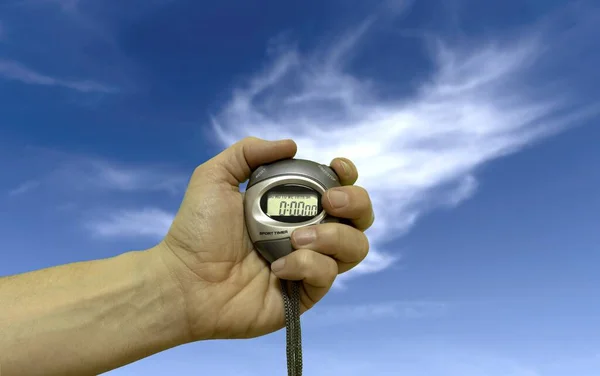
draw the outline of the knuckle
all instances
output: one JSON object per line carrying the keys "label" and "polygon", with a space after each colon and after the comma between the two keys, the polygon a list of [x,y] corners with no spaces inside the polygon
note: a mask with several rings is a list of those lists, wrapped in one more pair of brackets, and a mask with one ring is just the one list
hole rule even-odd
{"label": "knuckle", "polygon": [[320,278],[327,286],[331,285],[337,276],[339,272],[337,261],[329,256],[323,256],[325,261],[321,263],[321,267],[318,269],[321,275]]}
{"label": "knuckle", "polygon": [[371,201],[368,193],[365,188],[361,187],[356,187],[355,203],[356,207],[357,210],[364,211],[369,210],[371,207]]}
{"label": "knuckle", "polygon": [[335,226],[333,239],[336,243],[331,246],[339,247],[344,244],[345,241],[347,241],[347,236],[344,235],[347,226]]}
{"label": "knuckle", "polygon": [[368,191],[363,187],[361,186],[354,186],[356,190],[357,196],[362,200],[360,201],[370,202],[370,199]]}
{"label": "knuckle", "polygon": [[260,140],[258,137],[252,136],[248,136],[244,138],[243,138],[240,143],[241,144],[243,145],[253,143]]}
{"label": "knuckle", "polygon": [[345,227],[337,223],[329,223],[318,227],[317,234],[317,241],[319,248],[324,249],[336,250],[340,248],[346,240],[344,233]]}
{"label": "knuckle", "polygon": [[367,229],[371,227],[375,222],[375,214],[373,210],[371,210],[371,216],[369,221],[368,222],[366,227]]}
{"label": "knuckle", "polygon": [[331,227],[331,231],[323,245],[332,251],[331,253],[333,257],[349,262],[360,262],[367,256],[369,249],[369,243],[368,239],[364,233],[352,227],[345,225],[337,225]]}
{"label": "knuckle", "polygon": [[303,249],[296,251],[296,255],[297,265],[300,270],[304,272],[309,269],[310,271],[311,265],[313,262],[313,256],[312,251],[304,249]]}
{"label": "knuckle", "polygon": [[314,226],[315,235],[315,239],[314,244],[319,248],[328,247],[334,243],[335,237],[332,241],[332,239],[335,235],[336,229],[335,223],[326,223]]}
{"label": "knuckle", "polygon": [[359,233],[361,234],[359,244],[360,244],[359,249],[359,262],[364,260],[368,254],[370,249],[370,245],[369,241],[367,237],[363,232]]}
{"label": "knuckle", "polygon": [[325,282],[326,280],[327,285],[329,285],[333,283],[339,271],[337,262],[332,258],[330,257],[326,257],[326,261],[324,265],[323,266],[323,275]]}
{"label": "knuckle", "polygon": [[211,163],[206,163],[196,166],[192,174],[188,183],[191,184],[208,180],[214,178],[214,167],[211,167]]}
{"label": "knuckle", "polygon": [[190,183],[196,182],[209,181],[216,181],[218,175],[217,170],[214,164],[206,163],[200,165],[195,168],[192,174]]}
{"label": "knuckle", "polygon": [[204,168],[204,164],[200,164],[195,167],[192,174],[193,176],[202,175],[203,170]]}
{"label": "knuckle", "polygon": [[365,259],[368,253],[369,249],[369,244],[368,239],[363,232],[353,228],[352,230],[353,234],[347,237],[346,244],[348,254],[346,260],[347,262],[356,263],[360,262]]}

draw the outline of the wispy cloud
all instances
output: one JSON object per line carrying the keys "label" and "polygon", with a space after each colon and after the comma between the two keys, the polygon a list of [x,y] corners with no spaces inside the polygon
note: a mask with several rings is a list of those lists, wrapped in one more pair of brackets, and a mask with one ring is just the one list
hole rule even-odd
{"label": "wispy cloud", "polygon": [[[30,153],[36,156],[27,160],[29,177],[7,192],[8,196],[15,199],[19,196],[35,195],[33,199],[40,198],[36,191],[43,191],[44,201],[53,201],[50,210],[77,210],[85,219],[81,222],[93,235],[101,237],[142,237],[158,239],[165,235],[174,217],[174,210],[168,211],[153,207],[158,195],[162,203],[178,203],[186,188],[189,175],[175,166],[164,164],[138,164],[117,162],[100,158],[60,152],[53,150],[31,148]],[[150,205],[144,206],[149,197],[155,201]],[[132,208],[124,211],[122,202],[126,202],[126,208]],[[26,162],[17,160],[18,164]]]}
{"label": "wispy cloud", "polygon": [[[351,351],[347,345],[344,351],[338,347],[330,350],[319,348],[322,352],[318,354],[314,353],[315,348],[306,352],[306,371],[312,375],[342,375],[355,376],[369,374],[385,376],[400,375],[423,376],[543,376],[537,369],[524,362],[501,355],[494,351],[466,347],[455,342],[449,343],[431,341],[427,342],[417,339],[409,339],[393,338],[376,342],[351,342],[352,345],[362,350]],[[367,353],[364,348],[370,348]]]}
{"label": "wispy cloud", "polygon": [[76,9],[80,2],[80,0],[12,0],[12,2],[9,2],[9,5],[16,6],[29,7],[50,5],[55,6],[64,11],[71,11]]}
{"label": "wispy cloud", "polygon": [[[576,373],[540,372],[539,361],[525,358],[527,356],[501,353],[496,346],[470,346],[461,341],[446,341],[416,337],[410,334],[400,335],[396,333],[385,337],[373,338],[375,335],[344,336],[343,340],[331,333],[315,338],[309,333],[303,337],[304,345],[303,356],[305,374],[313,376],[361,376],[366,375],[389,376],[405,375],[412,376],[562,376],[566,375],[591,376],[593,372]],[[274,344],[270,336],[246,342],[223,341],[202,347],[203,353],[202,366],[208,374],[253,376],[264,374],[266,369],[273,375],[286,374],[285,356],[277,357],[281,352],[280,343]],[[182,360],[192,358],[198,353],[198,347],[172,349],[170,354],[159,354],[131,365],[110,372],[110,375],[166,374],[175,370],[179,375],[194,371],[195,364]],[[564,354],[560,354],[559,358],[569,364]],[[235,355],[236,362],[228,361]],[[355,328],[352,333],[359,332],[360,328]]]}
{"label": "wispy cloud", "polygon": [[[40,174],[33,179],[29,179],[14,190],[18,193],[27,193],[39,185],[43,185],[44,189],[71,194],[84,193],[91,195],[108,192],[119,193],[165,192],[176,195],[184,193],[189,175],[183,173],[173,166],[157,164],[141,164],[121,163],[96,157],[76,155],[48,150],[33,150],[39,160],[29,161],[32,166],[37,164]],[[34,174],[37,169],[33,168]]]}
{"label": "wispy cloud", "polygon": [[411,301],[387,301],[375,303],[356,305],[343,305],[323,306],[318,309],[312,310],[306,313],[308,325],[336,325],[340,324],[345,325],[358,321],[375,321],[385,319],[401,319],[408,320],[438,317],[444,315],[448,309],[448,305],[443,302]]}
{"label": "wispy cloud", "polygon": [[164,166],[156,166],[152,165],[136,166],[121,164],[99,159],[89,158],[76,158],[65,163],[53,173],[52,179],[76,188],[97,190],[96,189],[128,192],[153,191],[162,191],[175,194],[184,191],[188,177]]}
{"label": "wispy cloud", "polygon": [[76,9],[80,2],[80,0],[45,0],[48,2],[57,4],[62,10],[67,11],[72,11]]}
{"label": "wispy cloud", "polygon": [[[555,83],[554,90],[545,90],[531,78],[532,68],[548,57],[553,63],[566,55],[536,30],[509,40],[468,41],[460,45],[433,38],[428,40],[434,69],[412,94],[403,96],[380,95],[379,82],[387,77],[367,78],[356,75],[346,67],[351,58],[360,54],[359,41],[368,39],[371,22],[367,22],[327,49],[325,54],[304,54],[292,47],[279,46],[279,53],[269,67],[255,75],[248,83],[238,85],[229,101],[213,118],[214,133],[223,145],[230,145],[240,138],[250,135],[271,139],[291,137],[299,143],[299,157],[326,162],[337,156],[347,156],[357,164],[361,175],[359,183],[369,189],[378,219],[369,233],[373,248],[366,261],[343,278],[380,271],[391,266],[398,256],[398,252],[384,252],[384,244],[404,233],[425,213],[435,208],[453,206],[472,196],[477,187],[476,172],[484,164],[517,151],[544,137],[555,133],[589,114],[571,105],[572,87],[560,85],[562,77],[545,77],[546,87]],[[383,59],[383,53],[374,58]]]}
{"label": "wispy cloud", "polygon": [[110,214],[106,218],[97,219],[87,223],[86,225],[92,232],[95,235],[103,237],[133,237],[137,236],[152,237],[160,240],[167,232],[173,220],[173,214],[156,208],[149,208],[141,210],[125,210]]}
{"label": "wispy cloud", "polygon": [[26,84],[48,86],[57,86],[71,89],[85,93],[95,92],[104,93],[112,93],[117,91],[116,88],[92,81],[80,81],[60,79],[39,73],[17,62],[13,61],[0,59],[0,78],[22,82]]}
{"label": "wispy cloud", "polygon": [[36,180],[30,180],[32,181],[27,181],[19,185],[15,188],[9,191],[8,195],[11,197],[21,195],[34,190],[40,185],[40,182]]}

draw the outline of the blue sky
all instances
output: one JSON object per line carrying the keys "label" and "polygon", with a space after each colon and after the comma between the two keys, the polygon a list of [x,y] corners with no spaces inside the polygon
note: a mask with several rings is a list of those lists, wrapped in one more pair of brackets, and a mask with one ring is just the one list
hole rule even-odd
{"label": "blue sky", "polygon": [[[515,376],[587,376],[600,374],[600,308],[598,298],[600,251],[600,156],[598,47],[600,7],[592,1],[388,1],[346,0],[289,2],[265,0],[255,2],[170,0],[90,1],[86,0],[0,0],[0,234],[3,244],[0,274],[6,275],[74,261],[94,259],[152,246],[165,234],[193,168],[239,138],[250,135],[272,139],[292,136],[299,143],[299,156],[325,162],[338,155],[352,158],[360,168],[360,183],[372,193],[378,222],[369,232],[373,250],[361,267],[339,279],[330,295],[303,319],[306,375]],[[109,373],[113,375],[213,374],[242,375],[284,374],[283,332],[253,340],[204,342],[181,346]]]}

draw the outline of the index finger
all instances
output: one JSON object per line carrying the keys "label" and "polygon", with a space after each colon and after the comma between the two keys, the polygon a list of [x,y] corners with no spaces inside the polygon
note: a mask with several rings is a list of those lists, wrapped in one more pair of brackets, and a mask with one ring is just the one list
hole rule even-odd
{"label": "index finger", "polygon": [[348,185],[353,185],[357,181],[358,177],[358,172],[356,167],[353,162],[346,158],[335,158],[330,164],[330,166],[335,172],[338,176],[340,180],[341,185],[345,186]]}

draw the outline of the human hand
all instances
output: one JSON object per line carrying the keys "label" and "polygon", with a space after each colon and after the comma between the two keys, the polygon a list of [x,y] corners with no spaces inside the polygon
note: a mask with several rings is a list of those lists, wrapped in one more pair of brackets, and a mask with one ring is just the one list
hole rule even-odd
{"label": "human hand", "polygon": [[[364,189],[353,185],[359,174],[351,161],[339,158],[333,160],[331,166],[339,177],[342,187],[332,189],[323,196],[323,209],[335,217],[349,219],[354,226],[336,223],[321,224],[295,231],[292,236],[292,242],[296,251],[270,266],[255,250],[247,232],[243,210],[243,195],[239,190],[239,184],[247,180],[253,170],[263,164],[294,157],[297,149],[296,144],[290,140],[271,142],[255,138],[245,138],[195,169],[181,206],[167,235],[159,245],[151,250],[159,255],[159,259],[181,291],[189,340],[247,338],[267,334],[284,327],[284,310],[279,279],[303,281],[301,292],[301,312],[310,309],[328,292],[338,274],[346,272],[360,263],[367,255],[369,243],[363,231],[372,225],[374,218],[370,198]],[[313,240],[303,244],[301,240],[305,230],[312,230],[317,235]],[[343,204],[344,195],[348,200]]]}

